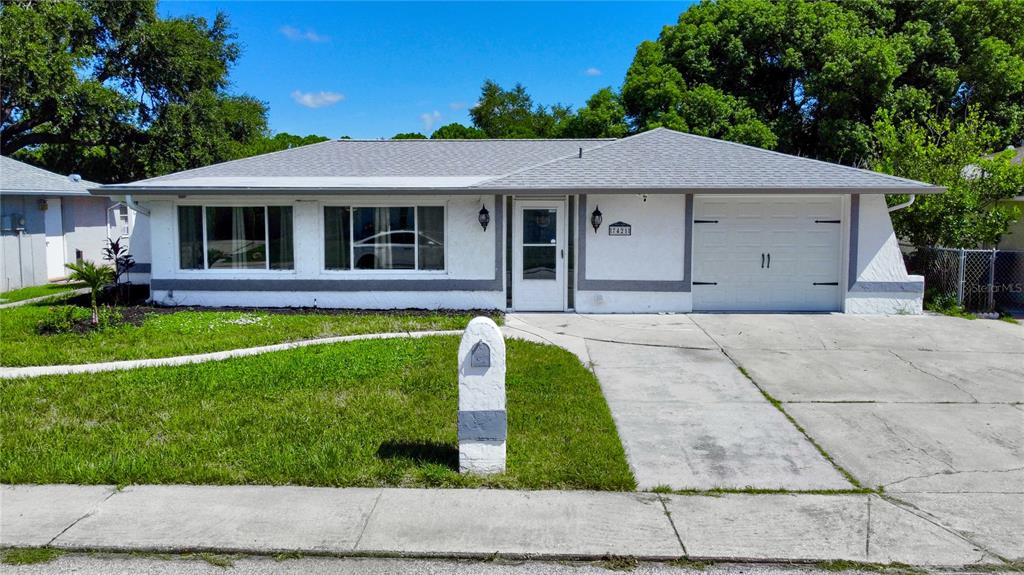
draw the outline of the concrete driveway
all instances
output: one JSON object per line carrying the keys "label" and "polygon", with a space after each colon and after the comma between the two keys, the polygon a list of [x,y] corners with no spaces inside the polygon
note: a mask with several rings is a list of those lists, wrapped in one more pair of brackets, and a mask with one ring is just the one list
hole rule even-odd
{"label": "concrete driveway", "polygon": [[[591,364],[602,386],[641,490],[664,485],[677,489],[758,488],[793,490],[852,489],[843,469],[862,486],[877,489],[932,521],[953,528],[1005,557],[1024,557],[1024,406],[1024,326],[989,320],[967,320],[938,316],[888,316],[725,314],[588,316],[565,314],[512,314],[507,325],[567,347]],[[761,391],[779,402],[778,410]]]}

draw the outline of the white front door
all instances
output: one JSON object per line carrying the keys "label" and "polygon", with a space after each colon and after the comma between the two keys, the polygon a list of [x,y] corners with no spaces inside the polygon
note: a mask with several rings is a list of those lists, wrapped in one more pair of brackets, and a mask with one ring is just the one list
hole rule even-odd
{"label": "white front door", "polygon": [[566,299],[566,266],[565,253],[566,243],[565,206],[563,201],[522,201],[515,204],[513,224],[513,309],[519,311],[564,311]]}
{"label": "white front door", "polygon": [[694,205],[693,262],[693,308],[697,311],[835,311],[840,309],[841,247],[841,198],[837,196],[696,196]]}
{"label": "white front door", "polygon": [[49,279],[57,279],[66,277],[67,273],[65,267],[65,245],[63,232],[62,211],[62,204],[59,198],[48,198],[47,203],[47,208],[44,213],[44,223],[46,239],[46,257],[47,275]]}

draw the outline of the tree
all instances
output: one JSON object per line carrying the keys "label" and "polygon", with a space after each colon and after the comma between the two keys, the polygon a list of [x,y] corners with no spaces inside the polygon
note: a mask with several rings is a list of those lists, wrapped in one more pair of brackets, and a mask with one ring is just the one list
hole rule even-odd
{"label": "tree", "polygon": [[680,73],[665,61],[663,48],[657,43],[645,42],[637,49],[637,55],[627,73],[622,92],[622,100],[637,132],[661,126],[681,131],[767,148],[775,148],[779,140],[769,126],[759,119],[754,111],[743,99],[728,95],[705,83],[688,88]]}
{"label": "tree", "polygon": [[[881,110],[889,111],[895,121],[910,120],[921,122],[930,114],[962,118],[973,105],[1004,132],[1004,145],[1024,138],[1024,4],[1019,0],[991,0],[987,2],[864,0],[854,2],[797,0],[721,0],[694,5],[680,15],[677,25],[664,28],[657,41],[641,43],[623,86],[622,96],[633,130],[643,130],[657,123],[734,139],[742,138],[765,141],[765,128],[772,129],[781,151],[855,164],[868,159],[874,147],[873,122]],[[718,118],[706,127],[694,122],[701,114],[688,111],[687,94],[695,89],[703,92],[689,95]]]}
{"label": "tree", "polygon": [[[991,247],[996,245],[1011,223],[1021,218],[1020,210],[1000,201],[1024,194],[1024,166],[1012,163],[1013,151],[990,154],[985,153],[1002,140],[999,128],[988,121],[974,108],[970,108],[966,118],[955,122],[949,117],[928,119],[923,125],[911,120],[894,121],[891,114],[882,114],[874,125],[874,134],[877,144],[877,154],[872,166],[876,170],[903,177],[920,180],[947,187],[946,193],[916,197],[915,204],[891,214],[896,234],[917,246]],[[891,196],[890,203],[905,201],[905,197]]]}
{"label": "tree", "polygon": [[241,53],[225,15],[219,13],[211,22],[199,17],[159,18],[155,0],[108,2],[100,0],[6,0],[0,12],[0,75],[5,79],[0,87],[0,147],[6,156],[21,151],[21,157],[62,173],[76,172],[99,182],[130,180],[233,158],[266,132],[266,105],[252,98],[227,94],[228,72]]}
{"label": "tree", "polygon": [[472,127],[468,127],[459,123],[450,123],[439,128],[432,133],[430,139],[482,139],[487,138],[487,134],[478,128]]}
{"label": "tree", "polygon": [[424,134],[417,132],[407,132],[405,133],[399,133],[394,135],[391,139],[395,140],[412,139],[428,139]]}
{"label": "tree", "polygon": [[72,272],[68,278],[73,281],[85,283],[90,290],[92,311],[91,322],[94,326],[99,324],[98,294],[100,290],[114,281],[114,270],[107,266],[97,266],[94,262],[87,260],[65,266]]}
{"label": "tree", "polygon": [[557,136],[563,124],[573,113],[569,107],[558,104],[548,107],[535,104],[523,85],[518,83],[511,90],[506,90],[492,80],[486,80],[481,87],[481,96],[477,103],[469,112],[474,126],[485,133],[488,138],[548,138]]}
{"label": "tree", "polygon": [[622,104],[621,99],[609,86],[598,91],[588,100],[586,106],[578,110],[576,114],[565,121],[558,135],[566,138],[608,137],[619,138],[628,135],[629,129],[625,116],[625,109]]}
{"label": "tree", "polygon": [[[243,157],[247,157],[262,154],[284,150],[322,142],[330,140],[328,137],[317,135],[298,136],[286,132],[282,132],[271,136],[264,136],[244,148],[243,153]],[[343,137],[340,139],[347,139],[347,137]]]}

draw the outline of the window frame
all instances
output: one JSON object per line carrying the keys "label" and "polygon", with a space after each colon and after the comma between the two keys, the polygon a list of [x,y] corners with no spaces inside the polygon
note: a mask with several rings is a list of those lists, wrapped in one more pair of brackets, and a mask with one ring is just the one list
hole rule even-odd
{"label": "window frame", "polygon": [[[449,274],[448,248],[450,227],[449,222],[449,208],[447,200],[434,202],[426,201],[419,202],[415,201],[384,200],[382,201],[358,201],[350,202],[338,201],[320,202],[318,213],[320,268],[322,274],[343,275],[413,275],[420,276],[427,275],[444,276]],[[361,269],[355,267],[355,250],[353,217],[355,209],[382,208],[404,208],[414,209],[414,221],[413,232],[415,240],[413,258],[416,267],[412,269]],[[418,209],[431,207],[443,209],[442,223],[445,237],[443,244],[443,269],[419,270],[419,231],[420,221]],[[349,269],[327,268],[326,263],[326,208],[349,208]]]}
{"label": "window frame", "polygon": [[[295,203],[291,201],[285,202],[261,203],[224,201],[214,202],[196,201],[194,202],[175,202],[174,207],[174,227],[173,232],[177,248],[175,252],[176,274],[192,273],[234,275],[243,274],[254,274],[295,275],[297,266],[296,244],[295,239],[297,234],[295,229],[296,211]],[[210,268],[208,260],[207,208],[264,208],[264,233],[266,248],[265,267],[261,269],[255,268]],[[287,207],[292,209],[292,267],[288,269],[270,269],[269,228],[269,211],[270,207]],[[201,223],[203,252],[203,268],[182,268],[181,256],[179,218],[179,207],[199,207],[201,212]]]}

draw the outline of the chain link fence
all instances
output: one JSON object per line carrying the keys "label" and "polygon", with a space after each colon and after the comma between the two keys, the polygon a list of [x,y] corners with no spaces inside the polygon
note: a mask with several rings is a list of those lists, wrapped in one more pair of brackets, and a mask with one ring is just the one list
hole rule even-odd
{"label": "chain link fence", "polygon": [[1024,313],[1024,251],[971,249],[934,247],[930,248],[919,248],[907,256],[908,271],[925,276],[926,301],[954,301],[968,311],[977,312],[991,312],[996,311],[1015,314]]}

